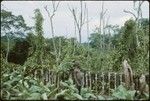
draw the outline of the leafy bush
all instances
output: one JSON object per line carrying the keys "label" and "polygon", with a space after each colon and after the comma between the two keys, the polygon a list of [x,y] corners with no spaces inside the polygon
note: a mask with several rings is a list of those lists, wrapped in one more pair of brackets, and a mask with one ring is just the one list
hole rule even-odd
{"label": "leafy bush", "polygon": [[136,90],[135,92],[135,90],[131,91],[126,89],[123,85],[120,85],[117,89],[113,90],[111,91],[113,91],[112,96],[116,98],[117,99],[122,99],[133,100],[135,95]]}
{"label": "leafy bush", "polygon": [[[74,84],[72,79],[70,78],[67,80],[63,82],[61,81],[58,87],[56,89],[56,86],[49,83],[49,82],[45,85],[44,86],[43,82],[37,79],[30,76],[24,76],[24,72],[25,74],[27,67],[25,66],[21,66],[12,64],[8,64],[6,65],[5,63],[1,66],[5,66],[8,68],[1,67],[4,69],[1,75],[2,84],[1,87],[1,98],[4,100],[26,100],[46,100],[50,99],[53,100],[57,99],[76,100],[118,100],[126,100],[124,99],[130,100],[134,100],[139,98],[135,98],[135,90],[131,91],[132,90],[127,90],[123,85],[117,86],[119,87],[114,90],[112,90],[112,94],[110,96],[104,95],[95,95],[95,93],[91,90],[88,88],[84,88],[84,86],[81,90],[81,94],[77,94],[79,93],[78,90]],[[148,99],[150,95],[146,94],[145,93],[145,97],[140,98],[143,99]]]}

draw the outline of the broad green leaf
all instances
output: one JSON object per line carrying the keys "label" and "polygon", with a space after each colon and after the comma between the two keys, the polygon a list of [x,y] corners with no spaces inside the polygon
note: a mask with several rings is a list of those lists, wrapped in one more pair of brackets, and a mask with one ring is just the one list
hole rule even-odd
{"label": "broad green leaf", "polygon": [[70,85],[69,88],[69,89],[75,91],[73,92],[78,92],[78,90],[74,85]]}
{"label": "broad green leaf", "polygon": [[41,100],[41,94],[39,93],[32,93],[29,98],[26,99],[28,100]]}
{"label": "broad green leaf", "polygon": [[132,100],[133,100],[133,99],[135,95],[135,91],[136,93],[135,89],[134,91],[128,91],[127,99]]}
{"label": "broad green leaf", "polygon": [[99,95],[98,98],[98,100],[105,100],[105,98],[103,96]]}
{"label": "broad green leaf", "polygon": [[54,97],[58,90],[58,88],[56,88],[48,94],[48,96],[49,98]]}
{"label": "broad green leaf", "polygon": [[70,77],[68,81],[69,83],[70,84],[72,85],[73,83],[73,81]]}
{"label": "broad green leaf", "polygon": [[70,86],[66,83],[61,81],[60,84],[61,85],[65,86],[63,87],[67,87]]}
{"label": "broad green leaf", "polygon": [[115,100],[113,99],[115,98],[110,96],[105,99],[106,100]]}
{"label": "broad green leaf", "polygon": [[2,89],[2,92],[1,93],[7,92],[6,93],[6,99],[9,100],[11,96],[9,95],[11,95],[10,92],[6,91],[7,90],[3,91]]}
{"label": "broad green leaf", "polygon": [[83,100],[82,96],[76,93],[73,93],[73,96],[77,98],[79,100]]}
{"label": "broad green leaf", "polygon": [[122,92],[115,92],[111,95],[119,99],[126,99],[125,93],[124,95]]}
{"label": "broad green leaf", "polygon": [[85,94],[85,93],[89,92],[88,89],[89,88],[81,88],[81,94]]}
{"label": "broad green leaf", "polygon": [[27,82],[25,80],[24,82],[24,86],[27,88],[29,88],[29,86]]}
{"label": "broad green leaf", "polygon": [[44,86],[43,87],[45,91],[50,92],[50,89],[48,87]]}
{"label": "broad green leaf", "polygon": [[146,97],[146,99],[149,99],[149,94],[148,93],[144,93],[144,94]]}
{"label": "broad green leaf", "polygon": [[2,86],[4,86],[8,88],[11,88],[12,87],[11,82],[10,80],[6,82],[4,82]]}
{"label": "broad green leaf", "polygon": [[127,92],[126,88],[122,85],[121,85],[116,89],[119,90],[121,92]]}
{"label": "broad green leaf", "polygon": [[24,66],[23,69],[24,73],[26,69],[26,66]]}
{"label": "broad green leaf", "polygon": [[91,98],[96,98],[96,96],[94,94],[90,93],[86,93],[85,96],[86,98],[93,97]]}
{"label": "broad green leaf", "polygon": [[42,95],[43,100],[48,100],[47,95],[48,94],[44,93]]}
{"label": "broad green leaf", "polygon": [[29,81],[30,83],[35,85],[36,84],[37,84],[36,80],[34,80],[30,79]]}
{"label": "broad green leaf", "polygon": [[8,77],[10,75],[8,74],[3,74],[4,77]]}
{"label": "broad green leaf", "polygon": [[31,86],[29,90],[32,92],[41,92],[42,91],[41,87],[33,85],[34,86]]}
{"label": "broad green leaf", "polygon": [[58,96],[59,96],[67,94],[69,90],[68,89],[64,89],[66,90],[62,90],[59,94],[58,92],[55,96],[56,99],[57,97]]}
{"label": "broad green leaf", "polygon": [[17,93],[21,92],[17,89],[14,89],[13,87],[13,91]]}

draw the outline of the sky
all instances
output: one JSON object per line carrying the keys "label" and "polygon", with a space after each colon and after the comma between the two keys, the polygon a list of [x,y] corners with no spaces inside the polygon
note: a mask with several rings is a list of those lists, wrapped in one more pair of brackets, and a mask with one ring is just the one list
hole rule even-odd
{"label": "sky", "polygon": [[[1,8],[11,12],[15,15],[21,15],[24,17],[26,24],[30,26],[34,26],[35,21],[31,18],[34,17],[34,10],[37,8],[39,8],[43,16],[44,20],[43,25],[44,37],[50,38],[51,36],[52,38],[50,23],[47,12],[45,11],[44,6],[48,5],[47,6],[50,12],[52,12],[52,5],[51,1],[2,1],[1,4],[2,5]],[[56,12],[56,13],[53,20],[54,24],[54,28],[55,36],[62,36],[69,37],[73,37],[75,36],[74,32],[74,20],[72,14],[68,8],[68,4],[71,7],[76,7],[79,12],[80,8],[80,2],[78,1],[61,1],[57,11]],[[124,9],[127,10],[131,11],[135,13],[137,12],[133,9],[133,1],[104,1],[104,9],[107,9],[106,16],[105,14],[106,19],[109,18],[108,24],[123,26],[125,21],[126,21],[132,17],[132,15],[127,13],[123,12]],[[95,28],[99,26],[99,15],[101,11],[101,7],[102,1],[83,1],[83,3],[86,3],[88,9],[89,19],[90,19],[89,26],[89,33],[91,33],[93,32]],[[142,10],[143,18],[149,18],[149,5],[148,1],[145,1],[142,6]],[[83,27],[81,35],[82,37],[82,42],[88,41],[87,40],[87,30],[86,23]]]}

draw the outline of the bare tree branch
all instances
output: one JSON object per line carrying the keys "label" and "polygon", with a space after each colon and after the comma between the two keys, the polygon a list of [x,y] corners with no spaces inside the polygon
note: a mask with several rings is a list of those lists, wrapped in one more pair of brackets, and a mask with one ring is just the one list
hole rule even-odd
{"label": "bare tree branch", "polygon": [[50,14],[47,8],[47,5],[44,7],[46,11],[47,12],[49,17],[50,17]]}
{"label": "bare tree branch", "polygon": [[133,15],[135,19],[137,19],[136,15],[130,11],[124,10],[125,13],[128,13]]}
{"label": "bare tree branch", "polygon": [[86,6],[86,2],[84,5],[84,10],[85,8],[84,12],[83,23],[85,22],[86,16],[86,8],[87,10]]}
{"label": "bare tree branch", "polygon": [[59,1],[56,6],[56,11],[60,3],[60,1]]}
{"label": "bare tree branch", "polygon": [[105,15],[108,9],[106,9],[103,14],[103,17]]}
{"label": "bare tree branch", "polygon": [[[53,10],[51,15],[47,8],[47,6],[44,7],[47,13],[50,20],[50,24],[51,28],[52,38],[54,50],[56,62],[56,66],[57,65],[59,64],[60,52],[61,54],[60,50],[60,44],[59,46],[59,52],[57,52],[55,41],[54,36],[55,36],[54,31],[53,22],[53,18],[55,14],[55,12],[56,12],[60,2],[57,3],[57,5],[55,1],[52,1],[52,4]],[[61,40],[59,40],[59,45],[60,43],[61,45]]]}
{"label": "bare tree branch", "polygon": [[[82,8],[83,4],[82,6],[82,1],[80,1],[80,11],[79,18],[77,18],[77,12],[75,11],[78,11],[74,9],[76,8],[70,8],[69,4],[68,7],[73,16],[74,20],[78,30],[79,36],[79,41],[81,44],[81,33],[82,27],[85,23],[85,16],[86,18],[85,14],[86,16],[85,12],[87,11],[83,11],[83,6]],[[86,3],[85,6],[84,10],[86,10]]]}
{"label": "bare tree branch", "polygon": [[81,24],[83,25],[89,23],[92,19],[92,18],[86,21],[83,21],[85,22]]}
{"label": "bare tree branch", "polygon": [[80,29],[80,26],[78,21],[77,20],[76,14],[74,8],[72,11],[74,19],[76,23],[78,30]]}
{"label": "bare tree branch", "polygon": [[80,17],[80,29],[82,26],[82,20],[83,20],[82,16],[83,12],[82,7],[82,1],[80,1],[80,5],[81,9],[80,7],[81,11],[80,14],[81,12]]}
{"label": "bare tree branch", "polygon": [[53,13],[55,10],[55,1],[52,1]]}
{"label": "bare tree branch", "polygon": [[[137,30],[139,26],[139,20],[140,18],[139,17],[143,18],[142,17],[142,12],[141,7],[144,1],[139,2],[141,1],[137,2],[140,4],[138,4],[138,8],[135,8],[135,5],[136,1],[133,1],[134,5],[133,4],[133,8],[136,12],[137,10],[136,15],[130,11],[128,11],[124,10],[125,13],[129,13],[133,15],[135,18],[135,20],[137,24],[136,29],[136,33],[137,33]],[[136,34],[137,46],[139,47],[140,46],[140,42],[138,38],[138,35]]]}

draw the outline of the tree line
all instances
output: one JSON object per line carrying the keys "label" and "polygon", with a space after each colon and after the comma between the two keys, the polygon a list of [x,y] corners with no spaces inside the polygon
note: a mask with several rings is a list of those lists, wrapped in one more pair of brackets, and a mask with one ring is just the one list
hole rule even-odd
{"label": "tree line", "polygon": [[[26,64],[41,65],[49,65],[49,68],[62,68],[65,70],[71,67],[71,60],[79,60],[82,68],[86,70],[97,71],[97,70],[102,71],[108,70],[111,71],[119,71],[122,70],[121,63],[124,59],[128,59],[131,66],[135,71],[140,72],[147,71],[149,66],[149,24],[149,18],[140,18],[140,13],[137,14],[137,18],[135,14],[135,19],[132,18],[126,21],[124,25],[121,28],[117,25],[110,25],[104,20],[104,16],[107,11],[103,9],[104,5],[102,2],[102,10],[100,14],[101,18],[100,19],[100,26],[96,28],[93,33],[89,34],[89,25],[88,10],[86,4],[80,3],[80,17],[82,18],[77,19],[77,14],[75,8],[69,8],[73,16],[75,27],[75,33],[77,29],[79,36],[79,40],[75,37],[70,38],[66,38],[63,36],[55,36],[55,31],[53,31],[58,29],[56,27],[54,30],[53,23],[53,18],[59,6],[60,2],[53,2],[53,11],[51,15],[47,5],[44,7],[49,17],[51,29],[52,38],[44,38],[43,35],[44,34],[43,29],[43,20],[44,22],[43,16],[39,9],[34,10],[34,16],[33,20],[35,21],[35,25],[31,27],[27,26],[22,15],[17,16],[12,14],[12,12],[4,10],[5,9],[1,10],[1,29],[2,33],[1,38],[1,54],[5,60],[5,62],[12,62],[17,63],[22,65]],[[81,43],[81,35],[82,35],[81,31],[84,24],[86,24],[87,28],[88,40],[87,42]],[[125,10],[126,13],[132,13],[126,10]],[[107,24],[102,26],[103,22]],[[10,60],[13,59],[14,61],[14,57],[16,62]],[[139,12],[140,10],[140,4],[139,6]],[[17,59],[21,57],[21,60]],[[26,43],[23,42],[26,41]]]}

